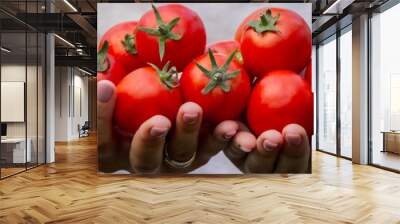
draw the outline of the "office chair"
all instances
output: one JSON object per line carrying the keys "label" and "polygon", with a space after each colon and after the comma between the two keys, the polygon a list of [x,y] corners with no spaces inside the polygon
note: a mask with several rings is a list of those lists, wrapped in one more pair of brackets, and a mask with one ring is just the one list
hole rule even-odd
{"label": "office chair", "polygon": [[89,121],[85,121],[85,122],[80,128],[80,125],[78,125],[79,133],[79,138],[84,137],[90,136],[89,135],[90,125]]}

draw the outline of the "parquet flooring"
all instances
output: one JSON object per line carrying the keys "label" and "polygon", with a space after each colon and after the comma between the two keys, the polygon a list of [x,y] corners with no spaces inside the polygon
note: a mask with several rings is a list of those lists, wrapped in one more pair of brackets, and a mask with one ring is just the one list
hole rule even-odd
{"label": "parquet flooring", "polygon": [[1,175],[5,177],[8,176],[9,176],[14,174],[25,170],[25,167],[21,168],[23,167],[19,168],[1,168]]}
{"label": "parquet flooring", "polygon": [[0,223],[175,223],[374,223],[400,223],[400,175],[368,166],[353,165],[351,162],[318,152],[313,152],[313,175],[293,175],[287,176],[273,175],[237,177],[220,177],[200,176],[180,178],[176,177],[153,178],[147,177],[136,178],[127,176],[99,176],[96,172],[96,144],[94,136],[67,144],[57,144],[56,163],[40,167],[4,180],[0,181]]}

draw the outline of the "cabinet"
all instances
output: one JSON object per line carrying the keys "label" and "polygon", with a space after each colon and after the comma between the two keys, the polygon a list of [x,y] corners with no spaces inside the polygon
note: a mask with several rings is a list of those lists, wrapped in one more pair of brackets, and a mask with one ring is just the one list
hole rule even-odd
{"label": "cabinet", "polygon": [[383,152],[390,152],[400,154],[400,132],[388,131],[390,132],[382,132],[383,134]]}

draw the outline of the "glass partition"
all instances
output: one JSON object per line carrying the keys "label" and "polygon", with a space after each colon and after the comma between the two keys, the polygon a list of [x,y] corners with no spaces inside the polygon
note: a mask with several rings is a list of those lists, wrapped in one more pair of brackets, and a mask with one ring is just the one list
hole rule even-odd
{"label": "glass partition", "polygon": [[1,35],[2,56],[1,57],[1,117],[2,129],[1,150],[2,166],[1,170],[2,178],[26,170],[26,162],[31,162],[31,157],[30,142],[27,142],[26,107],[26,96],[27,84],[26,86],[27,71],[26,60],[27,62],[26,32],[3,32]]}
{"label": "glass partition", "polygon": [[352,34],[351,25],[342,31],[340,38],[340,98],[340,155],[349,158],[353,157],[352,156]]}
{"label": "glass partition", "polygon": [[400,45],[398,41],[400,38],[400,33],[398,29],[393,29],[393,27],[398,27],[398,21],[400,21],[400,5],[397,5],[383,12],[375,15],[371,18],[371,42],[371,79],[370,116],[371,126],[370,124],[371,149],[370,153],[372,164],[400,171],[400,102],[399,98],[400,94],[400,66],[399,59]]}
{"label": "glass partition", "polygon": [[[44,68],[46,56],[45,49],[45,35],[34,28],[18,20],[7,14],[0,12],[0,83],[1,81],[0,90],[1,95],[0,100],[1,141],[0,148],[0,177],[1,179],[37,166],[45,162],[45,72]],[[25,12],[32,13],[37,13],[43,11],[43,1],[31,1],[26,5],[27,1],[19,1],[15,9],[18,16],[23,16]],[[10,6],[11,2],[5,2],[1,1],[0,6]]]}
{"label": "glass partition", "polygon": [[336,92],[336,79],[337,75],[336,70],[336,36],[333,36],[320,44],[317,51],[318,57],[318,92],[317,90],[318,98],[318,136],[317,134],[318,142],[318,150],[336,154],[336,129]]}

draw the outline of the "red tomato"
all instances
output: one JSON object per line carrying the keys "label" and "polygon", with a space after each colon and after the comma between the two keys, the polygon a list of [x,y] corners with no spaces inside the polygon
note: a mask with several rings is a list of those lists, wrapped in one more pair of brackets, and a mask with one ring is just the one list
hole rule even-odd
{"label": "red tomato", "polygon": [[[295,72],[299,72],[304,68],[311,56],[311,33],[307,24],[300,15],[294,12],[286,9],[278,8],[271,8],[269,9],[263,9],[263,13],[254,13],[244,20],[247,25],[243,25],[245,30],[241,35],[241,51],[245,67],[251,74],[261,77],[268,72],[279,69],[286,70],[291,70]],[[244,28],[239,28],[239,30]]]}
{"label": "red tomato", "polygon": [[260,16],[266,10],[264,7],[253,12],[247,17],[244,19],[237,29],[235,35],[234,39],[238,42],[240,43],[241,41],[242,36],[245,31],[248,27],[247,23],[251,21],[251,20]]}
{"label": "red tomato", "polygon": [[210,44],[207,48],[207,49],[211,49],[213,52],[218,53],[224,54],[228,56],[233,52],[236,50],[237,52],[235,55],[235,60],[241,64],[243,64],[243,61],[242,56],[240,52],[240,43],[234,40],[225,40],[223,41],[216,42],[212,44]]}
{"label": "red tomato", "polygon": [[117,61],[123,64],[128,72],[132,71],[138,68],[143,66],[144,64],[139,58],[136,51],[135,40],[135,35],[137,23],[138,22],[132,21],[126,22],[118,24],[109,29],[102,37],[99,43],[99,49],[101,49],[106,40],[109,44],[108,55],[112,55]]}
{"label": "red tomato", "polygon": [[108,47],[108,42],[105,42],[98,54],[97,77],[97,81],[104,80],[108,80],[112,81],[116,86],[124,76],[128,74],[124,66],[114,58],[114,56],[106,54]]}
{"label": "red tomato", "polygon": [[174,4],[169,4],[156,8],[153,4],[153,11],[149,11],[142,16],[139,22],[136,37],[136,43],[139,56],[143,61],[150,62],[160,67],[164,66],[169,60],[180,72],[196,57],[204,53],[206,41],[206,35],[203,23],[198,15],[190,9],[182,5]]}
{"label": "red tomato", "polygon": [[294,123],[300,125],[305,128],[309,136],[313,133],[313,96],[306,82],[296,73],[286,70],[277,70],[267,74],[262,79],[258,81],[253,90],[250,98],[247,110],[247,117],[248,125],[258,136],[265,131],[275,129],[273,130],[281,131],[286,125]]}
{"label": "red tomato", "polygon": [[251,89],[249,77],[241,65],[234,61],[233,58],[236,52],[232,52],[229,56],[222,54],[214,54],[209,49],[209,53],[198,57],[195,61],[188,65],[184,71],[180,80],[180,84],[185,100],[197,103],[202,107],[204,115],[204,120],[214,124],[217,124],[225,120],[233,120],[238,118],[245,108],[250,94]]}
{"label": "red tomato", "polygon": [[117,86],[117,98],[114,111],[114,120],[118,128],[123,131],[133,135],[143,122],[155,115],[163,115],[170,119],[171,123],[174,123],[179,108],[182,103],[182,96],[179,88],[176,88],[176,72],[172,73],[166,69],[168,63],[162,71],[153,67],[145,67],[137,69],[126,76]]}
{"label": "red tomato", "polygon": [[[239,25],[239,26],[236,31],[234,38],[236,41],[240,43],[241,41],[242,35],[244,31],[245,26],[246,28],[246,23],[248,22],[244,21]],[[247,18],[249,18],[248,16]]]}

